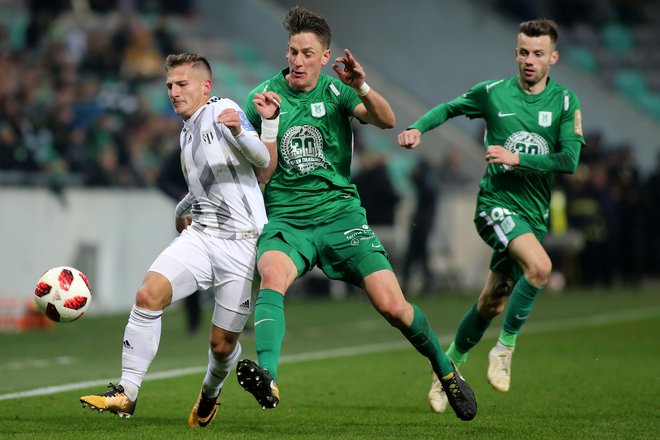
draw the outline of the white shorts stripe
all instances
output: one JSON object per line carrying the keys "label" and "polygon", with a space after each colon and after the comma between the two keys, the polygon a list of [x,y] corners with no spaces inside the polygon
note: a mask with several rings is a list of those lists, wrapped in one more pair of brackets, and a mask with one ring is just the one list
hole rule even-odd
{"label": "white shorts stripe", "polygon": [[506,248],[508,247],[509,241],[508,239],[502,230],[500,225],[494,222],[490,216],[483,210],[479,215],[483,218],[485,218],[489,226],[492,226],[499,240],[504,246]]}

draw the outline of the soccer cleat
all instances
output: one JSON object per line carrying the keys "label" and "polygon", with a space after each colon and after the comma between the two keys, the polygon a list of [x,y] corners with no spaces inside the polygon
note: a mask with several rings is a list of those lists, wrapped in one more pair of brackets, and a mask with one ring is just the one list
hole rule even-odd
{"label": "soccer cleat", "polygon": [[210,424],[218,412],[219,405],[219,394],[215,397],[206,397],[201,390],[198,399],[191,411],[188,420],[189,427],[205,427]]}
{"label": "soccer cleat", "polygon": [[510,387],[511,369],[511,364],[513,349],[497,345],[491,349],[488,356],[489,362],[487,377],[488,381],[494,389],[503,392],[508,392]]}
{"label": "soccer cleat", "polygon": [[432,384],[428,394],[428,399],[431,407],[434,412],[439,413],[444,413],[446,410],[449,403],[443,387],[440,381],[435,373],[432,373]]}
{"label": "soccer cleat", "polygon": [[477,410],[477,404],[475,396],[469,385],[463,378],[452,361],[453,368],[453,372],[441,378],[440,382],[444,390],[447,400],[459,419],[466,421],[472,420],[476,416]]}
{"label": "soccer cleat", "polygon": [[251,393],[262,407],[264,409],[275,408],[279,403],[279,391],[269,372],[261,368],[254,362],[248,359],[243,359],[238,362],[236,369],[237,378],[240,385],[247,391]]}
{"label": "soccer cleat", "polygon": [[91,410],[96,410],[100,412],[106,411],[106,410],[115,414],[122,418],[130,418],[135,411],[136,401],[132,401],[125,395],[124,388],[120,385],[116,386],[110,383],[106,392],[100,394],[83,396],[80,398],[83,408],[89,406]]}

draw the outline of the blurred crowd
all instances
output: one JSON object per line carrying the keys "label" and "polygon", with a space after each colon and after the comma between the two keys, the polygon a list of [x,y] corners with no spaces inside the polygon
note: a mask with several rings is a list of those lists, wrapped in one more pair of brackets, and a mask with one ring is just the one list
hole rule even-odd
{"label": "blurred crowd", "polygon": [[566,255],[558,255],[555,268],[564,272],[569,283],[591,286],[601,286],[614,284],[637,285],[647,276],[660,277],[660,230],[656,224],[660,214],[660,147],[658,153],[654,170],[647,176],[640,175],[633,147],[628,145],[610,146],[598,133],[587,136],[577,171],[571,175],[560,175],[557,187],[557,200],[564,200],[562,213],[554,218],[564,219],[551,224],[551,234],[561,235],[570,230],[578,232],[583,245]]}
{"label": "blurred crowd", "polygon": [[3,15],[8,18],[0,26],[0,70],[4,73],[0,86],[0,184],[29,185],[73,185],[139,187],[154,184],[162,160],[177,146],[180,121],[174,114],[164,92],[163,67],[165,55],[177,51],[177,24],[193,12],[190,2],[165,0],[142,2],[111,0],[91,0],[80,2],[61,0],[32,0],[3,8]]}
{"label": "blurred crowd", "polygon": [[[154,0],[141,2],[128,0],[29,0],[4,3],[3,16],[7,18],[0,22],[0,71],[4,72],[0,86],[0,185],[43,186],[146,187],[157,186],[159,173],[167,159],[176,158],[181,121],[172,111],[165,92],[163,62],[167,54],[180,51],[178,34],[181,24],[195,14],[192,0]],[[577,173],[558,178],[558,192],[565,201],[559,218],[564,218],[564,226],[553,225],[551,236],[559,236],[568,231],[577,231],[582,239],[580,249],[558,246],[555,250],[556,266],[571,284],[604,285],[615,282],[636,283],[645,275],[660,276],[660,230],[655,224],[660,215],[660,152],[654,173],[640,176],[632,146],[611,146],[596,133],[588,137]],[[357,177],[366,201],[382,205],[384,188],[393,188],[384,180],[386,164],[380,156]],[[428,175],[428,170],[419,171],[411,176],[420,194],[420,207],[434,208],[436,204],[422,200],[427,192],[422,192],[419,175]],[[393,222],[393,207],[400,197],[392,190],[382,217],[384,223]],[[380,182],[371,196],[365,183]],[[412,236],[411,241],[424,243],[427,238]],[[375,221],[378,206],[371,206]]]}

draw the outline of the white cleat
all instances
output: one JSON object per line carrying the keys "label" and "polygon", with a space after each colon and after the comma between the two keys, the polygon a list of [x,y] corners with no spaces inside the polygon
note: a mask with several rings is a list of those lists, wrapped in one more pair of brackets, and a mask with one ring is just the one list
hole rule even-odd
{"label": "white cleat", "polygon": [[443,387],[436,374],[432,372],[432,384],[428,394],[428,399],[431,407],[434,412],[439,413],[444,413],[448,406],[448,400]]}
{"label": "white cleat", "polygon": [[488,381],[494,389],[503,392],[508,392],[510,387],[511,367],[513,348],[504,347],[498,344],[490,350],[488,357],[489,363],[487,374]]}

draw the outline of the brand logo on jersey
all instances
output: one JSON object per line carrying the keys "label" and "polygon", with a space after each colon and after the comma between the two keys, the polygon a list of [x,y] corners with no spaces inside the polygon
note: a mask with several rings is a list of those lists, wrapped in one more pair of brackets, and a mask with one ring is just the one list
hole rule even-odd
{"label": "brand logo on jersey", "polygon": [[368,225],[362,225],[362,228],[353,228],[343,232],[344,236],[345,234],[346,239],[350,241],[351,245],[357,246],[361,240],[371,240],[375,238],[375,235],[373,231],[371,231]]}
{"label": "brand logo on jersey", "polygon": [[288,170],[294,170],[303,175],[313,172],[316,168],[320,167],[327,168],[330,163],[323,157],[323,149],[324,145],[321,133],[316,127],[308,125],[290,127],[283,136],[280,145],[280,152]]}
{"label": "brand logo on jersey", "polygon": [[548,111],[540,111],[538,115],[538,122],[540,126],[545,127],[549,127],[552,123],[552,112]]}
{"label": "brand logo on jersey", "polygon": [[323,102],[319,102],[315,103],[311,103],[311,113],[313,117],[319,118],[323,117],[326,113],[325,106]]}
{"label": "brand logo on jersey", "polygon": [[486,92],[488,93],[492,87],[493,87],[503,82],[505,80],[503,79],[502,79],[495,82],[491,83],[487,85],[486,86]]}
{"label": "brand logo on jersey", "polygon": [[498,117],[501,118],[512,116],[513,116],[517,113],[502,113],[502,111],[499,111],[498,113]]}
{"label": "brand logo on jersey", "polygon": [[203,141],[207,144],[211,145],[215,137],[215,135],[213,131],[212,130],[209,130],[202,132],[201,137]]}
{"label": "brand logo on jersey", "polygon": [[[539,155],[545,155],[549,154],[549,149],[548,144],[544,138],[538,134],[525,131],[519,131],[508,137],[503,146],[509,151],[516,153]],[[501,170],[508,171],[514,170],[521,173],[533,173],[533,171],[518,168],[514,168],[508,165],[501,164]]]}

